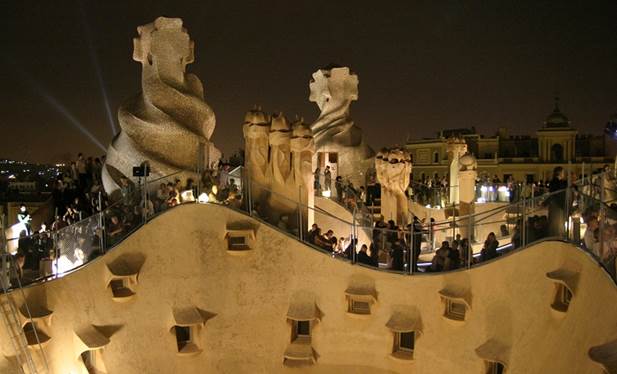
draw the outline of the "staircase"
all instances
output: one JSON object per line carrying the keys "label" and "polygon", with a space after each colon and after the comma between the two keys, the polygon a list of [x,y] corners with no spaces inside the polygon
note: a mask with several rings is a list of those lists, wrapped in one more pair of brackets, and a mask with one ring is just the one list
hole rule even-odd
{"label": "staircase", "polygon": [[7,292],[10,287],[6,274],[11,273],[15,266],[8,255],[3,254],[2,262],[2,266],[3,273],[0,277],[0,285],[4,294],[0,298],[0,314],[5,328],[6,334],[10,341],[15,354],[13,358],[19,373],[28,374],[40,373],[43,371],[38,371],[31,354],[25,334],[20,321],[18,308],[15,302],[13,294]]}
{"label": "staircase", "polygon": [[[9,338],[14,354],[10,359],[15,365],[18,374],[36,374],[40,373],[45,374],[49,373],[47,362],[44,351],[41,347],[38,336],[34,328],[34,337],[39,350],[39,356],[41,365],[37,365],[34,359],[20,319],[20,311],[17,305],[16,297],[21,299],[25,308],[25,313],[30,323],[34,326],[22,286],[18,276],[18,269],[12,257],[8,252],[6,242],[5,231],[6,216],[0,216],[0,287],[2,291],[0,295],[0,315],[6,332],[5,336]],[[12,274],[16,280],[16,285],[10,293]]]}

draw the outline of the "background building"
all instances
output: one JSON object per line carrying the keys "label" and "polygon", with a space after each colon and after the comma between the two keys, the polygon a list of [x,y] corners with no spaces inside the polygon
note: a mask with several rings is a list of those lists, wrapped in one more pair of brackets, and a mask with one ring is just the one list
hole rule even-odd
{"label": "background building", "polygon": [[542,128],[537,131],[535,137],[530,135],[514,136],[508,135],[507,129],[501,127],[495,136],[487,136],[476,133],[475,127],[441,130],[436,138],[407,141],[406,147],[413,157],[413,180],[421,180],[423,175],[431,177],[436,174],[441,177],[448,173],[449,162],[447,152],[447,138],[460,137],[464,139],[470,152],[477,156],[479,176],[497,177],[504,182],[510,177],[517,181],[538,181],[550,179],[552,171],[556,166],[564,166],[580,175],[589,173],[607,163],[612,163],[613,159],[606,156],[605,135],[579,134],[578,130],[572,126],[566,115],[562,113],[556,100],[554,109],[547,117]]}

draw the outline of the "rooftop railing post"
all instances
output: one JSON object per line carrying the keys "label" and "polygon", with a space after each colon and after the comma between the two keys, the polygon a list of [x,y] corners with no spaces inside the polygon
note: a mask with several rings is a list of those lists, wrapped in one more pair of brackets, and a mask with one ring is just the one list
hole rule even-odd
{"label": "rooftop railing post", "polygon": [[303,220],[302,203],[301,205],[302,199],[302,187],[303,186],[299,185],[298,192],[299,192],[298,209],[298,233],[300,241],[303,241],[303,229],[304,231],[303,224]]}
{"label": "rooftop railing post", "polygon": [[252,196],[252,184],[250,178],[250,174],[246,168],[245,166],[242,170],[244,185],[246,187],[244,187],[246,195],[246,202],[247,206],[246,208],[250,216],[254,215],[253,214],[252,209],[253,209]]}
{"label": "rooftop railing post", "polygon": [[6,288],[10,287],[10,279],[8,262],[7,262],[9,254],[8,249],[8,244],[6,236],[6,215],[2,214],[0,217],[0,229],[2,230],[0,234],[0,256],[2,257],[0,279],[2,283]]}
{"label": "rooftop railing post", "polygon": [[356,249],[355,242],[356,238],[354,234],[355,234],[355,208],[354,211],[352,215],[352,223],[350,228],[351,230],[350,239],[351,251],[350,256],[351,254],[351,263],[354,264],[356,263]]}
{"label": "rooftop railing post", "polygon": [[606,214],[604,202],[604,197],[605,193],[604,189],[605,173],[600,174],[600,211],[599,215],[600,219],[599,224],[599,231],[600,235],[599,239],[600,245],[600,250],[599,252],[601,257],[604,256],[605,250],[604,245],[605,237],[604,232],[605,226]]}
{"label": "rooftop railing post", "polygon": [[452,206],[452,241],[454,241],[456,236],[456,204],[454,203],[450,206]]}
{"label": "rooftop railing post", "polygon": [[534,202],[535,196],[535,183],[532,183],[531,186],[531,208],[533,209],[535,206],[535,200]]}
{"label": "rooftop railing post", "polygon": [[[473,229],[472,216],[471,211],[473,211],[473,209],[469,211],[468,218],[468,245],[466,263],[467,261],[467,269],[471,269],[471,264],[473,257],[473,249],[472,245],[473,237]],[[474,204],[473,202],[470,204]]]}
{"label": "rooftop railing post", "polygon": [[142,195],[143,202],[142,209],[143,224],[147,224],[149,210],[148,207],[148,172],[147,167],[149,170],[149,166],[144,166],[144,182],[143,186]]}
{"label": "rooftop railing post", "polygon": [[568,171],[567,184],[565,196],[565,206],[564,204],[565,212],[565,228],[564,233],[566,242],[570,236],[570,224],[571,202],[571,197],[572,193],[571,189],[572,185],[572,173],[570,172],[571,168],[569,162]]}
{"label": "rooftop railing post", "polygon": [[414,271],[414,262],[416,262],[412,259],[415,258],[415,232],[413,224],[410,228],[410,239],[409,244],[407,247],[409,248],[408,255],[407,264],[408,268],[407,271],[409,275],[412,275]]}
{"label": "rooftop railing post", "polygon": [[102,254],[106,253],[105,252],[104,239],[104,221],[102,203],[102,193],[103,192],[99,191],[98,196],[98,215],[99,237],[99,242]]}
{"label": "rooftop railing post", "polygon": [[200,141],[198,150],[197,171],[197,197],[199,197],[202,191],[202,180],[204,172],[205,150],[205,143],[201,142]]}
{"label": "rooftop railing post", "polygon": [[527,238],[526,231],[526,199],[522,199],[522,217],[521,224],[520,229],[521,227],[520,237],[521,243],[521,247],[525,247]]}

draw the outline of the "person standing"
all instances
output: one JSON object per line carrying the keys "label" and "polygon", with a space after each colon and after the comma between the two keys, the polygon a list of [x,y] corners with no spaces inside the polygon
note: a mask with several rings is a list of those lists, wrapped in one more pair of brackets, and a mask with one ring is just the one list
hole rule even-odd
{"label": "person standing", "polygon": [[79,187],[80,191],[84,191],[87,185],[88,176],[87,172],[87,168],[86,161],[82,153],[79,153],[78,156],[76,163],[76,167],[78,175],[78,179]]}
{"label": "person standing", "polygon": [[391,269],[398,271],[404,271],[405,267],[405,251],[399,240],[396,240],[393,245],[391,251],[392,266]]}
{"label": "person standing", "polygon": [[411,228],[412,240],[411,239],[412,247],[412,255],[413,253],[411,267],[415,271],[419,271],[417,266],[420,254],[421,254],[421,247],[423,231],[423,227],[420,221],[417,216],[414,216],[413,223],[410,228]]}
{"label": "person standing", "polygon": [[321,171],[319,167],[319,166],[315,169],[314,174],[314,186],[315,194],[318,196],[322,195],[321,194],[321,186],[320,181]]}
{"label": "person standing", "polygon": [[326,166],[326,168],[324,174],[324,186],[325,190],[330,191],[331,191],[331,184],[332,180],[331,179],[332,175],[331,173],[330,166]]}
{"label": "person standing", "polygon": [[17,216],[18,223],[20,223],[23,227],[26,233],[26,235],[31,235],[32,233],[32,225],[31,227],[32,218],[29,213],[25,205],[26,204],[21,204]]}
{"label": "person standing", "polygon": [[342,202],[343,200],[343,181],[341,176],[337,176],[335,179],[336,198],[338,202]]}

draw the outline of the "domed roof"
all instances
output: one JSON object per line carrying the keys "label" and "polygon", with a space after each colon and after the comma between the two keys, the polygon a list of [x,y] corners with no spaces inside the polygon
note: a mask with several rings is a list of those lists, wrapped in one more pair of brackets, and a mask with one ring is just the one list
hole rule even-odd
{"label": "domed roof", "polygon": [[570,126],[570,122],[566,116],[561,112],[558,105],[559,103],[559,98],[555,98],[555,107],[552,113],[546,118],[545,122],[545,126],[549,128],[567,128]]}

